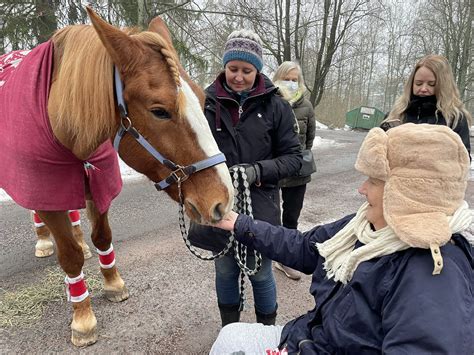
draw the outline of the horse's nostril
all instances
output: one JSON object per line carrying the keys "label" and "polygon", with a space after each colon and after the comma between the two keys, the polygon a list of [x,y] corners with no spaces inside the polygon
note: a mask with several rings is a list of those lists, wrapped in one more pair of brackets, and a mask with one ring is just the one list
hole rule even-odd
{"label": "horse's nostril", "polygon": [[191,201],[187,201],[190,207],[191,213],[195,218],[198,223],[201,222],[202,218],[202,217],[198,210]]}
{"label": "horse's nostril", "polygon": [[217,203],[212,210],[211,217],[213,221],[212,221],[213,223],[218,222],[223,219],[224,213],[224,208],[222,204],[223,203]]}

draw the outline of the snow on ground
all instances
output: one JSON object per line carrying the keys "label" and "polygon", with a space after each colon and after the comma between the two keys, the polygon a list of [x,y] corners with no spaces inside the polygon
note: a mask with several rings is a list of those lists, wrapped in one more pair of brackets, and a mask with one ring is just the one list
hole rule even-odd
{"label": "snow on ground", "polygon": [[335,140],[328,139],[324,139],[319,136],[316,136],[314,139],[312,149],[319,148],[326,148],[336,146],[338,143],[337,144]]}
{"label": "snow on ground", "polygon": [[316,130],[327,130],[328,128],[329,127],[320,122],[316,120]]}
{"label": "snow on ground", "polygon": [[11,200],[10,196],[2,189],[0,189],[0,201],[7,201]]}
{"label": "snow on ground", "polygon": [[147,178],[145,176],[137,172],[124,163],[120,158],[119,162],[122,179],[125,183],[125,181],[140,179],[143,178]]}

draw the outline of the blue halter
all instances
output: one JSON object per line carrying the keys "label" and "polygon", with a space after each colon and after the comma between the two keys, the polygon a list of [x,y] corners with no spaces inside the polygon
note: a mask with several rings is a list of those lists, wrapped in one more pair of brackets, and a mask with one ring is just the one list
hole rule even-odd
{"label": "blue halter", "polygon": [[220,153],[200,161],[187,166],[183,166],[176,164],[172,161],[162,156],[134,127],[128,115],[127,108],[123,96],[123,85],[117,67],[114,67],[115,91],[119,110],[121,118],[121,125],[114,139],[113,145],[115,150],[118,152],[121,139],[127,133],[131,134],[134,139],[147,151],[162,164],[172,171],[169,176],[160,182],[154,184],[157,190],[161,191],[174,183],[178,183],[179,186],[184,181],[192,174],[210,167],[217,165],[226,161],[224,154]]}

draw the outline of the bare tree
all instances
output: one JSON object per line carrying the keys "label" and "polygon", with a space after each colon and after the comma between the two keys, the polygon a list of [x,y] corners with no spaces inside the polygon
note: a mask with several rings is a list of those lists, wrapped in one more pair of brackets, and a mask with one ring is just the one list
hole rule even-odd
{"label": "bare tree", "polygon": [[321,34],[317,51],[316,62],[313,73],[313,82],[310,88],[311,93],[310,100],[316,107],[321,100],[324,92],[326,78],[330,69],[334,56],[342,41],[354,24],[362,20],[371,14],[368,0],[357,0],[353,1],[339,0],[324,0],[324,7]]}
{"label": "bare tree", "polygon": [[[466,98],[466,91],[468,90],[469,84],[474,78],[472,73],[474,50],[473,38],[474,4],[473,0],[428,0],[426,5],[429,12],[430,16],[421,20],[421,26],[424,30],[433,32],[437,37],[441,39],[440,54],[444,54],[452,66],[454,75],[462,98]],[[429,51],[436,53],[437,52],[433,46],[428,46]]]}

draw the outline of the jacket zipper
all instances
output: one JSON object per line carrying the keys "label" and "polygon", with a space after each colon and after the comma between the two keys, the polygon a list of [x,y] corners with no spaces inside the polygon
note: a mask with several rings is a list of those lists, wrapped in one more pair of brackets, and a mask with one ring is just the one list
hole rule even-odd
{"label": "jacket zipper", "polygon": [[[234,99],[228,97],[220,96],[215,96],[215,100],[222,99],[229,100],[235,102],[239,107],[238,111],[239,117],[239,121],[243,112],[243,105],[241,105]],[[273,91],[274,90],[269,90],[251,97],[247,98],[244,102],[248,99],[250,99],[257,98],[257,97],[265,95]]]}

